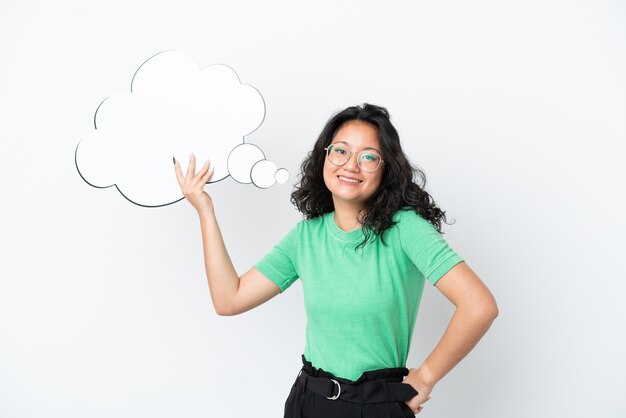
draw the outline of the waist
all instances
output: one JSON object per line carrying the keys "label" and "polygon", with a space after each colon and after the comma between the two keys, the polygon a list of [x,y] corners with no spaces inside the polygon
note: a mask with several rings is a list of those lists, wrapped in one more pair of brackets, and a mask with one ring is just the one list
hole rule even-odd
{"label": "waist", "polygon": [[305,389],[331,400],[340,400],[360,404],[405,401],[414,397],[417,393],[411,385],[402,383],[403,377],[408,374],[408,369],[404,367],[379,369],[375,370],[365,371],[355,382],[314,367],[303,355],[303,366],[298,376],[297,384]]}
{"label": "waist", "polygon": [[345,383],[360,383],[368,381],[380,380],[395,381],[401,382],[403,377],[407,375],[409,371],[406,367],[384,368],[366,371],[362,372],[361,376],[354,380],[349,379],[341,376],[337,376],[325,370],[314,367],[311,362],[306,359],[305,355],[302,355],[302,359],[303,365],[302,370],[312,377],[320,377],[336,379],[337,381]]}

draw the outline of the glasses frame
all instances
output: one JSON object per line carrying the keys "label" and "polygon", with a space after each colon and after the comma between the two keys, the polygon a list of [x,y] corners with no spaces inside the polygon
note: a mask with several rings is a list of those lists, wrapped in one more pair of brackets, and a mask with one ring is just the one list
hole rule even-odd
{"label": "glasses frame", "polygon": [[368,173],[372,173],[378,170],[381,166],[385,162],[379,152],[374,150],[374,152],[379,155],[380,158],[378,166],[374,170],[370,171],[366,170],[361,167],[360,160],[361,153],[372,152],[368,150],[364,150],[359,152],[357,152],[345,149],[349,153],[345,162],[341,164],[337,164],[330,160],[329,154],[331,150],[335,144],[331,144],[323,149],[326,151],[326,155],[330,163],[336,166],[342,166],[348,163],[348,162],[352,157],[353,154],[357,154],[357,164],[360,170]]}

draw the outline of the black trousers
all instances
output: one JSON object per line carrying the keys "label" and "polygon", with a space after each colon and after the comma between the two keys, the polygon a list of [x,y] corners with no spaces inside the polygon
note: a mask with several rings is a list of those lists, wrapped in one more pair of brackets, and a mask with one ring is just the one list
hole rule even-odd
{"label": "black trousers", "polygon": [[409,373],[407,368],[393,368],[365,371],[358,380],[352,381],[335,376],[321,369],[317,369],[302,355],[303,367],[293,385],[285,404],[284,418],[414,418],[414,414],[404,402],[414,397],[417,393],[410,385],[402,383],[403,377]]}

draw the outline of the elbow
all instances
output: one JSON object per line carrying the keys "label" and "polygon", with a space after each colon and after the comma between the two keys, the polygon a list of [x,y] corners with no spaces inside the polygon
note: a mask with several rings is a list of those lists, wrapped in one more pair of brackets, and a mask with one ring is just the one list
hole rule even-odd
{"label": "elbow", "polygon": [[220,316],[233,316],[239,314],[240,312],[231,305],[233,304],[228,304],[220,303],[222,304],[217,304],[214,302],[213,304],[216,314]]}
{"label": "elbow", "polygon": [[487,324],[491,323],[496,319],[499,314],[499,310],[497,304],[493,298],[489,298],[489,299],[473,305],[467,306],[465,311],[467,316],[474,319],[475,321]]}
{"label": "elbow", "polygon": [[480,313],[483,318],[490,323],[496,319],[499,314],[499,310],[497,304],[493,298],[492,299],[484,303],[483,303],[480,309]]}
{"label": "elbow", "polygon": [[216,314],[220,316],[232,316],[236,315],[241,312],[237,310],[237,306],[233,297],[224,296],[223,294],[216,294],[210,293],[212,305]]}
{"label": "elbow", "polygon": [[214,305],[214,309],[217,315],[222,316],[232,316],[232,313],[231,313],[226,309],[219,307],[215,307]]}
{"label": "elbow", "polygon": [[485,322],[490,324],[496,319],[499,314],[499,311],[497,303],[492,293],[487,291],[476,299],[474,307],[476,314],[482,318]]}
{"label": "elbow", "polygon": [[239,312],[229,307],[222,307],[214,306],[216,314],[220,316],[233,316],[238,314]]}
{"label": "elbow", "polygon": [[486,310],[486,315],[490,320],[492,322],[497,318],[499,314],[499,310],[497,305],[494,300],[492,305],[487,309]]}

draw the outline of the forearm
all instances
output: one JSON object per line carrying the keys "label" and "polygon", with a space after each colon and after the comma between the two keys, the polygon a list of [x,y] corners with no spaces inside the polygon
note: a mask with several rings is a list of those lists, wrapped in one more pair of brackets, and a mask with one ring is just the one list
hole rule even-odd
{"label": "forearm", "polygon": [[239,276],[234,267],[226,248],[214,211],[210,210],[199,213],[202,237],[205,268],[208,283],[212,301],[215,309],[218,314],[228,314],[232,302],[239,288]]}
{"label": "forearm", "polygon": [[435,348],[419,368],[418,373],[423,383],[430,386],[434,386],[439,381],[469,353],[488,330],[497,315],[497,307],[486,304],[483,308],[479,309],[468,307],[457,307],[444,334]]}

